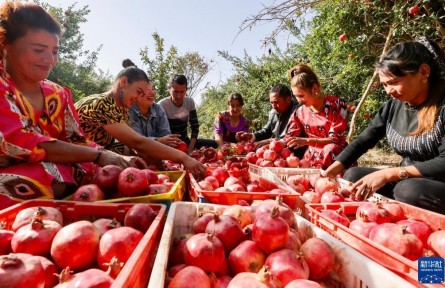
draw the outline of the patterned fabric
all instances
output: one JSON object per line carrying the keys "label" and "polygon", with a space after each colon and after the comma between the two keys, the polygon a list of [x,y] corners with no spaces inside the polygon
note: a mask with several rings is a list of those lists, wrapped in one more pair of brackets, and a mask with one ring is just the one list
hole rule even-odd
{"label": "patterned fabric", "polygon": [[127,109],[124,107],[118,107],[117,104],[113,98],[104,94],[98,94],[85,97],[76,102],[74,105],[77,110],[81,127],[87,137],[108,150],[110,150],[119,154],[123,154],[124,150],[124,145],[107,132],[103,127],[109,124],[124,123],[130,126],[130,124]]}
{"label": "patterned fabric", "polygon": [[320,112],[316,113],[306,106],[300,106],[293,114],[289,121],[289,127],[286,135],[296,137],[301,136],[309,138],[328,138],[332,139],[333,143],[325,145],[308,146],[304,155],[304,159],[311,161],[313,166],[325,169],[334,162],[334,158],[347,146],[345,135],[348,123],[348,116],[346,104],[343,100],[331,95],[326,95],[324,108]]}
{"label": "patterned fabric", "polygon": [[238,125],[234,127],[231,126],[230,121],[230,113],[227,111],[223,111],[225,112],[218,113],[214,121],[214,134],[218,134],[223,136],[223,142],[237,143],[237,141],[235,137],[236,133],[242,131],[249,132],[249,121],[242,115],[240,115],[240,119]]}
{"label": "patterned fabric", "polygon": [[132,128],[138,133],[146,137],[153,138],[163,137],[171,134],[169,123],[167,117],[165,113],[159,104],[154,103],[150,108],[148,117],[144,117],[136,104],[132,105],[129,110],[129,117]]}
{"label": "patterned fabric", "polygon": [[3,68],[3,64],[0,61],[0,193],[8,194],[18,201],[39,198],[53,198],[53,191],[51,185],[55,182],[60,182],[74,184],[79,184],[85,173],[93,173],[94,165],[87,163],[80,165],[67,165],[42,162],[46,157],[46,151],[38,147],[39,143],[58,140],[78,144],[96,147],[95,143],[86,140],[79,126],[77,114],[72,102],[72,97],[69,90],[47,80],[39,82],[44,98],[45,108],[41,110],[34,109],[27,99],[17,88],[10,76]]}

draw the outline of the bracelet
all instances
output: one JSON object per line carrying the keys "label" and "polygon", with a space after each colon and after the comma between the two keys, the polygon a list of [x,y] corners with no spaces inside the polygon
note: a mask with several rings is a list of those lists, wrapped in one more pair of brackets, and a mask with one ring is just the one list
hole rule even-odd
{"label": "bracelet", "polygon": [[97,156],[96,157],[94,161],[92,162],[95,164],[97,164],[100,159],[102,154],[102,150],[98,150]]}

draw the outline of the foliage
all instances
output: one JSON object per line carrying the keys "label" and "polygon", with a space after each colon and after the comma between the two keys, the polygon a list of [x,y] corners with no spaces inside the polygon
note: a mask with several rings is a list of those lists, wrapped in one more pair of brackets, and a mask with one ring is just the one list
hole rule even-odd
{"label": "foliage", "polygon": [[144,47],[140,52],[141,58],[144,64],[148,66],[147,71],[150,78],[153,82],[157,92],[157,99],[159,100],[169,96],[169,93],[167,87],[171,77],[175,74],[183,74],[187,77],[188,83],[188,96],[193,97],[196,95],[205,77],[209,71],[209,63],[197,52],[187,52],[182,56],[178,54],[178,49],[174,46],[170,46],[169,50],[166,50],[163,38],[157,33],[153,33],[152,36],[155,42],[155,55],[153,59],[150,58],[150,50],[148,47]]}
{"label": "foliage", "polygon": [[38,3],[41,5],[58,20],[62,27],[64,32],[60,39],[59,62],[52,70],[48,79],[61,85],[69,88],[73,94],[74,102],[85,96],[98,93],[105,91],[111,84],[111,76],[100,70],[95,72],[97,57],[101,47],[99,47],[94,51],[83,50],[83,35],[80,31],[80,24],[87,21],[85,17],[90,11],[87,5],[77,10],[73,4],[64,11],[62,8],[53,7],[45,3]]}

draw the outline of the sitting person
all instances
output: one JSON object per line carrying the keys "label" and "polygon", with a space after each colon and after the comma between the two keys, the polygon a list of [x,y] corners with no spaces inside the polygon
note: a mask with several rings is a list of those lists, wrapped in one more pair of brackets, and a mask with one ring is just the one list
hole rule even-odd
{"label": "sitting person", "polygon": [[344,101],[334,96],[322,93],[318,78],[311,68],[303,64],[299,64],[290,70],[289,75],[291,82],[291,88],[295,97],[302,106],[296,109],[289,121],[289,126],[287,131],[286,142],[289,148],[307,147],[302,159],[308,160],[311,166],[325,169],[333,163],[334,159],[346,146],[345,132],[347,128],[348,116],[346,105]]}
{"label": "sitting person", "polygon": [[[107,151],[101,151],[99,145],[87,140],[79,126],[77,113],[73,105],[71,91],[46,79],[58,60],[59,40],[61,28],[58,22],[37,4],[26,2],[5,2],[0,7],[0,60],[0,105],[0,143],[0,195],[9,195],[15,201],[20,201],[38,198],[61,198],[66,193],[73,193],[77,186],[88,182],[99,166],[114,164],[123,168],[130,167],[146,167],[144,161],[137,157],[126,157]],[[0,196],[0,209],[11,204],[11,199]]]}
{"label": "sitting person", "polygon": [[369,126],[337,156],[336,161],[322,174],[330,177],[334,177],[374,146],[386,135],[389,144],[396,153],[404,158],[399,167],[394,167],[381,169],[366,167],[352,167],[345,172],[344,179],[354,182],[352,188],[358,201],[366,199],[376,192],[399,201],[429,210],[445,214],[445,160],[444,156],[445,146],[445,108],[444,104],[445,86],[445,59],[444,54],[437,44],[423,37],[416,41],[399,43],[389,50],[380,61],[375,64],[381,82],[385,90],[392,98],[382,105]]}
{"label": "sitting person", "polygon": [[155,92],[153,88],[153,84],[149,82],[149,90],[148,94],[138,97],[135,104],[132,105],[129,110],[129,118],[131,127],[138,133],[146,137],[148,137],[161,143],[172,147],[176,147],[178,142],[180,141],[179,134],[171,134],[168,120],[164,111],[158,103],[154,103],[155,96]]}
{"label": "sitting person", "polygon": [[286,135],[289,119],[296,108],[299,106],[297,102],[294,98],[290,89],[285,85],[279,84],[276,85],[270,90],[269,99],[273,109],[269,113],[268,121],[262,129],[253,133],[249,133],[242,131],[236,133],[236,139],[239,141],[246,141],[257,142],[256,148],[267,145],[275,138],[280,139]]}
{"label": "sitting person", "polygon": [[228,111],[221,112],[215,117],[214,126],[215,141],[217,142],[218,146],[220,146],[224,143],[237,143],[236,133],[240,131],[249,132],[249,122],[242,114],[242,110],[244,103],[242,96],[238,93],[233,93],[229,95],[227,103],[228,105]]}
{"label": "sitting person", "polygon": [[[158,102],[166,113],[170,125],[170,129],[172,133],[181,135],[180,139],[185,142],[188,146],[187,152],[190,154],[194,149],[199,149],[202,147],[211,147],[216,148],[218,147],[215,140],[211,139],[198,139],[199,131],[199,123],[194,101],[191,97],[186,97],[187,85],[187,78],[183,75],[174,75],[170,81],[168,87],[170,93],[170,97],[165,98]],[[191,131],[191,136],[189,139],[187,130],[188,128],[188,123],[190,123]]]}
{"label": "sitting person", "polygon": [[138,97],[143,97],[152,92],[152,83],[144,71],[134,66],[131,61],[124,61],[125,68],[119,72],[110,91],[99,94],[85,97],[76,102],[75,106],[79,115],[80,124],[88,138],[103,146],[107,149],[113,150],[120,154],[127,155],[136,155],[140,156],[149,163],[154,164],[153,160],[170,160],[177,163],[181,163],[195,175],[198,176],[204,173],[206,169],[200,162],[180,151],[141,135],[134,131],[128,124],[129,122],[127,109],[136,103]]}

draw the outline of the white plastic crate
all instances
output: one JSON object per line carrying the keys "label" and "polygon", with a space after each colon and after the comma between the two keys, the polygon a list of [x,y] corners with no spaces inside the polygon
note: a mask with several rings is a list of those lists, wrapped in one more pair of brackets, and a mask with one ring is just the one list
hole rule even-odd
{"label": "white plastic crate", "polygon": [[[322,239],[330,245],[336,255],[336,264],[334,270],[340,283],[332,288],[401,288],[414,287],[409,283],[390,271],[336,239],[300,216],[296,215],[297,222],[299,229],[304,229],[308,234]],[[148,286],[148,288],[160,288],[164,287],[168,261],[169,250],[173,240],[184,234],[192,232],[192,225],[198,218],[199,213],[206,211],[220,211],[228,206],[201,203],[181,202],[175,202],[171,206],[167,217],[159,247]]]}

